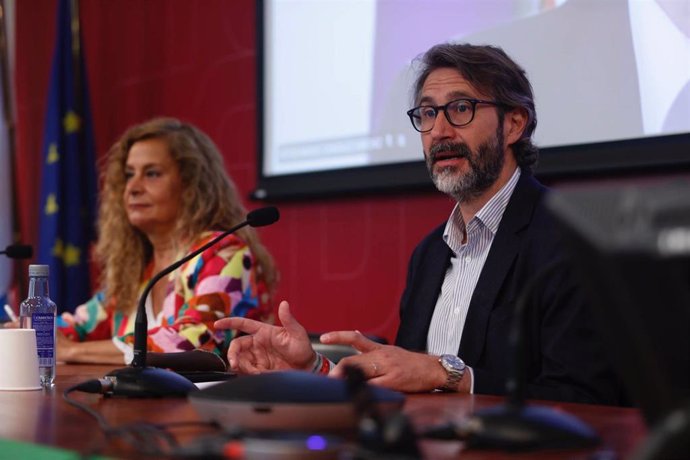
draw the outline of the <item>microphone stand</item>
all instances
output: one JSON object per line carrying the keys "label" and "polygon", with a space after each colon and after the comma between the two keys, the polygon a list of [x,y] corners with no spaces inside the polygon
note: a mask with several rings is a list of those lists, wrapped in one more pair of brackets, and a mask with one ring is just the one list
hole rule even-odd
{"label": "microphone stand", "polygon": [[147,284],[139,300],[135,323],[133,352],[134,356],[130,366],[114,370],[107,374],[104,380],[109,383],[109,393],[122,396],[143,397],[155,397],[172,396],[183,397],[197,388],[190,380],[170,370],[146,366],[148,329],[146,310],[145,305],[148,295],[155,284],[162,278],[229,235],[248,225],[255,227],[269,225],[278,220],[279,216],[278,210],[274,207],[265,207],[249,212],[245,221],[225,231],[201,247],[172,264],[155,275]]}
{"label": "microphone stand", "polygon": [[361,369],[355,366],[345,366],[346,389],[352,400],[354,411],[358,420],[358,446],[353,455],[353,460],[363,460],[375,458],[384,460],[388,459],[403,460],[417,460],[422,458],[417,442],[417,438],[407,417],[400,411],[383,416],[378,409],[372,392]]}
{"label": "microphone stand", "polygon": [[510,343],[514,353],[514,365],[513,372],[507,383],[507,401],[502,405],[478,411],[463,425],[467,432],[467,442],[469,447],[480,448],[496,448],[510,450],[587,448],[599,444],[600,440],[592,428],[574,416],[547,406],[525,405],[525,313],[534,290],[546,275],[559,265],[559,261],[554,261],[546,266],[527,283],[521,295],[516,302],[515,315],[511,328]]}

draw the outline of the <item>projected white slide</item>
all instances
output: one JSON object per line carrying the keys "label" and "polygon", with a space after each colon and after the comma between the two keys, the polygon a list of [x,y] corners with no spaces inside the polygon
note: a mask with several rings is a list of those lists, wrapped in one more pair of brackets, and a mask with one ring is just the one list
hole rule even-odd
{"label": "projected white slide", "polygon": [[548,147],[690,132],[690,11],[685,0],[265,0],[263,67],[264,65],[263,138],[264,151],[263,176],[270,177],[298,173],[422,160],[422,152],[418,134],[413,130],[405,113],[412,105],[409,91],[415,71],[410,66],[414,58],[434,44],[447,41],[499,45],[526,69],[535,91],[538,117],[536,145]]}

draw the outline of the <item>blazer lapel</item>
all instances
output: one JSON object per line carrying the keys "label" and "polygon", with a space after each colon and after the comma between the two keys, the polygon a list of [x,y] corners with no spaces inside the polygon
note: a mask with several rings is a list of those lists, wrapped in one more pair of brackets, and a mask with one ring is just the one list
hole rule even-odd
{"label": "blazer lapel", "polygon": [[420,351],[426,350],[428,330],[436,303],[447,268],[451,254],[451,250],[442,239],[443,226],[432,234],[432,238],[424,253],[411,283],[414,288],[413,294],[408,300],[409,314],[403,316],[396,339],[396,344],[408,349]]}
{"label": "blazer lapel", "polygon": [[418,319],[423,327],[416,326],[414,329],[421,332],[421,336],[417,337],[416,341],[419,345],[419,350],[426,350],[428,332],[432,317],[449,263],[452,252],[442,238],[439,238],[430,249],[421,272],[424,273],[424,284],[420,290],[420,294],[418,300],[420,315]]}
{"label": "blazer lapel", "polygon": [[503,215],[486,261],[471,300],[458,354],[471,366],[477,363],[484,348],[488,320],[499,292],[503,287],[504,281],[520,249],[521,241],[520,231],[530,224],[534,207],[540,197],[540,187],[530,174],[523,172],[519,180]]}

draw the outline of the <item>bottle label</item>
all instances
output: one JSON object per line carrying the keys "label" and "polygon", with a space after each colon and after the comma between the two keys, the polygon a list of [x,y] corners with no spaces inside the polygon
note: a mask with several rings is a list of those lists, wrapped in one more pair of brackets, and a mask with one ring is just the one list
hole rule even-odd
{"label": "bottle label", "polygon": [[52,366],[54,362],[54,344],[55,316],[50,313],[32,313],[32,327],[36,332],[37,347],[39,362],[39,366]]}

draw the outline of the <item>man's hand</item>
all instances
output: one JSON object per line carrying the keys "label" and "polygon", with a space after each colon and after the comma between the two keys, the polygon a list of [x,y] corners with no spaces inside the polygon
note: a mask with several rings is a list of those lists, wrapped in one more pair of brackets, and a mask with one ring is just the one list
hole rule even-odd
{"label": "man's hand", "polygon": [[231,341],[227,355],[231,370],[243,374],[256,374],[267,371],[275,370],[296,369],[310,371],[316,357],[305,328],[291,315],[288,303],[284,300],[279,306],[278,315],[283,326],[279,327],[246,318],[234,317],[221,319],[215,322],[215,329],[234,329],[249,335],[238,337]]}
{"label": "man's hand", "polygon": [[[340,377],[344,375],[344,366],[358,366],[369,380],[373,384],[404,392],[425,392],[440,388],[445,384],[448,375],[438,361],[438,356],[433,356],[422,353],[411,352],[399,347],[379,344],[368,339],[356,331],[340,331],[323,334],[320,339],[322,343],[350,345],[362,354],[347,357],[341,360],[335,368],[331,371],[330,375]],[[469,372],[466,372],[457,390],[469,392],[469,386],[465,387],[470,380]]]}

